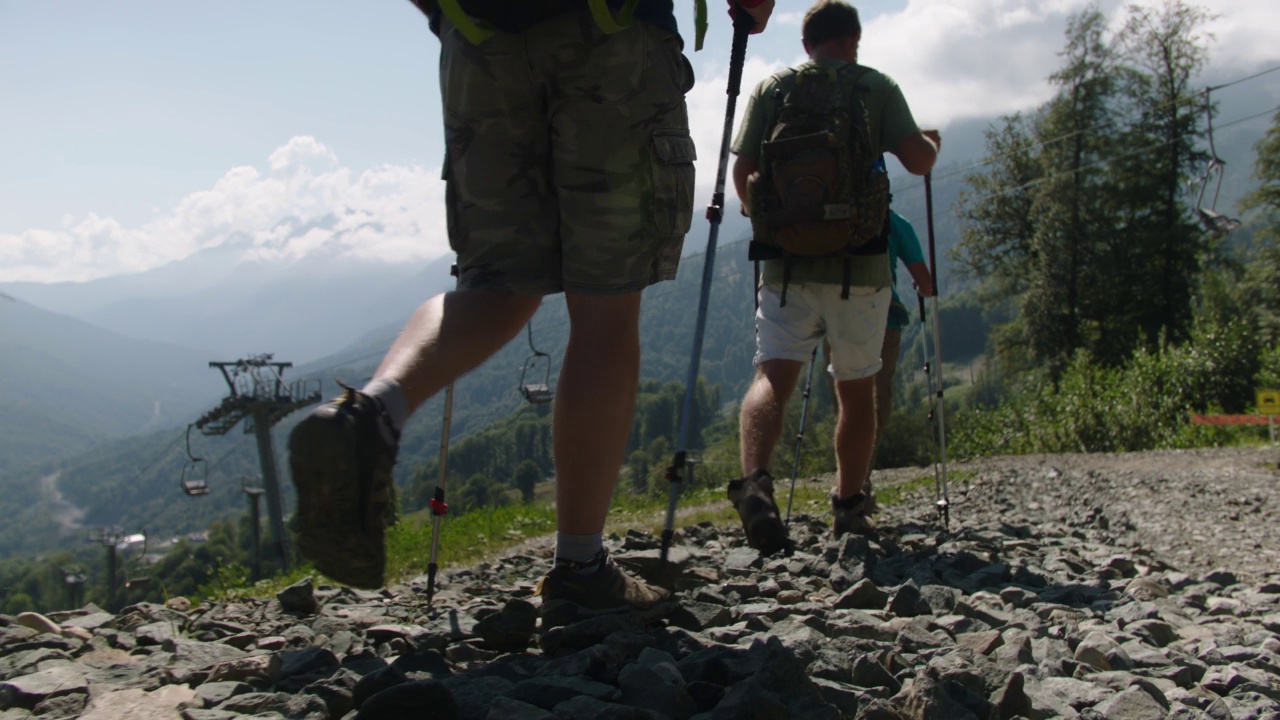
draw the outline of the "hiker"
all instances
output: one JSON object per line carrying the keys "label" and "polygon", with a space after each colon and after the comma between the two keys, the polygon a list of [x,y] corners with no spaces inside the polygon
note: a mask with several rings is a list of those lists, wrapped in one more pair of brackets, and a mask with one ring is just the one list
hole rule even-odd
{"label": "hiker", "polygon": [[875,378],[876,428],[874,447],[878,447],[884,429],[892,410],[892,398],[893,382],[899,357],[902,332],[910,323],[910,313],[897,294],[896,279],[897,263],[901,261],[913,280],[918,294],[922,297],[930,297],[933,293],[932,275],[925,261],[917,234],[909,221],[890,208],[890,233],[888,239],[888,253],[891,297],[885,333],[880,354],[882,365]]}
{"label": "hiker", "polygon": [[[571,332],[562,365],[553,419],[557,520],[555,561],[540,590],[544,601],[563,600],[595,609],[656,606],[668,593],[628,576],[608,557],[601,534],[629,438],[638,384],[640,354],[638,325],[643,288],[675,277],[683,240],[692,220],[695,148],[688,129],[685,95],[695,83],[670,2],[639,2],[631,24],[609,35],[597,24],[604,0],[521,2],[474,0],[453,1],[415,0],[441,42],[440,85],[444,118],[447,227],[456,262],[457,289],[429,299],[415,311],[369,382],[312,411],[289,436],[289,464],[299,503],[292,524],[299,552],[334,580],[362,588],[381,588],[385,579],[385,524],[394,495],[392,474],[400,433],[410,415],[428,399],[498,351],[524,327],[546,295],[564,292]],[[755,21],[754,32],[766,27],[773,0],[733,0]]]}
{"label": "hiker", "polygon": [[832,348],[828,372],[835,381],[838,418],[834,437],[839,484],[831,495],[835,535],[870,530],[864,487],[876,438],[875,383],[890,302],[891,275],[887,259],[888,182],[882,160],[883,152],[893,153],[910,173],[923,175],[931,171],[941,143],[937,130],[919,130],[899,87],[886,74],[856,63],[861,27],[856,9],[843,1],[824,0],[812,6],[803,20],[802,41],[811,60],[762,80],[753,93],[733,147],[735,188],[753,225],[752,257],[763,262],[756,317],[756,374],[742,402],[740,428],[742,477],[729,483],[728,494],[743,523],[748,543],[765,554],[789,548],[789,539],[774,498],[770,459],[781,434],[786,403],[817,343],[826,338]]}
{"label": "hiker", "polygon": [[[910,313],[897,294],[896,271],[899,260],[906,267],[920,297],[930,297],[933,293],[932,277],[921,248],[918,236],[910,222],[895,211],[889,209],[890,229],[887,252],[889,261],[891,298],[885,334],[880,353],[882,365],[875,378],[876,426],[875,447],[878,447],[885,426],[891,413],[893,382],[899,357],[902,332],[910,323]],[[830,363],[831,353],[829,344],[824,340],[823,347],[824,358]],[[831,395],[835,398],[835,383],[829,374],[828,378]]]}

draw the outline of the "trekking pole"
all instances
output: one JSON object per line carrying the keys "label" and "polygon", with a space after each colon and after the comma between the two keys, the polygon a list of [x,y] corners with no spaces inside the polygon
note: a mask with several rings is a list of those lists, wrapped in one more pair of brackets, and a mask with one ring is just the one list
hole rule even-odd
{"label": "trekking pole", "polygon": [[936,397],[934,391],[931,363],[929,352],[929,328],[927,319],[925,295],[917,294],[921,334],[920,340],[926,388],[926,396],[928,405],[926,419],[926,429],[930,437],[930,455],[931,463],[935,472],[935,496],[938,501],[942,499],[941,482],[939,471],[936,428]]}
{"label": "trekking pole", "polygon": [[942,361],[940,316],[938,310],[939,280],[935,238],[931,173],[927,173],[924,177],[930,269],[933,281],[932,301],[934,345],[936,368],[936,385],[937,441],[939,456],[938,488],[940,495],[937,501],[938,509],[943,521],[944,529],[949,527],[949,493],[946,462],[945,408],[944,401],[944,381]]}
{"label": "trekking pole", "polygon": [[724,194],[736,103],[740,88],[748,35],[755,21],[746,13],[735,6],[733,17],[733,34],[728,81],[726,110],[713,197],[706,213],[710,226],[704,262],[693,343],[683,402],[677,449],[666,472],[669,483],[669,498],[664,528],[661,540],[661,562],[665,567],[674,530],[675,513],[686,467],[689,428],[702,348],[719,228],[723,214]]}
{"label": "trekking pole", "polygon": [[427,603],[431,604],[434,593],[435,580],[438,568],[437,561],[442,518],[447,512],[448,506],[445,499],[445,493],[447,481],[447,463],[454,384],[451,382],[447,387],[445,396],[442,433],[439,457],[440,472],[437,487],[429,503],[432,514],[432,537],[428,568]]}
{"label": "trekking pole", "polygon": [[789,524],[798,468],[804,433],[808,407],[812,386],[812,378],[816,363],[817,345],[815,345],[807,373],[806,380],[802,395],[802,406],[798,429],[796,436],[790,487],[788,498],[785,523]]}

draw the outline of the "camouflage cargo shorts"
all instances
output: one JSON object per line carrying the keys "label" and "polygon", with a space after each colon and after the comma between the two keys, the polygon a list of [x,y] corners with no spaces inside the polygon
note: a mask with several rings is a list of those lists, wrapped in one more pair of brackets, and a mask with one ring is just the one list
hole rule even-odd
{"label": "camouflage cargo shorts", "polygon": [[589,294],[623,294],[675,277],[683,240],[692,220],[695,148],[689,133],[685,98],[695,79],[676,35],[640,22],[614,35],[602,35],[585,9],[544,22],[519,35],[497,33],[480,45],[471,44],[447,21],[441,22],[441,87],[447,152],[444,167],[449,238],[458,260],[458,287],[542,295],[564,291]]}

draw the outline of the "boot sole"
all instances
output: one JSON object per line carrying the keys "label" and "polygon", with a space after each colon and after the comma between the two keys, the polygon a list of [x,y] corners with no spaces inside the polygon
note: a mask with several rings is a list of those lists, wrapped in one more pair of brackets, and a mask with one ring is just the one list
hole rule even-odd
{"label": "boot sole", "polygon": [[297,425],[289,440],[289,464],[297,498],[297,509],[294,521],[295,540],[300,554],[313,563],[317,570],[341,583],[364,589],[378,589],[384,585],[385,550],[365,536],[361,523],[361,506],[355,434],[338,419],[310,416]]}

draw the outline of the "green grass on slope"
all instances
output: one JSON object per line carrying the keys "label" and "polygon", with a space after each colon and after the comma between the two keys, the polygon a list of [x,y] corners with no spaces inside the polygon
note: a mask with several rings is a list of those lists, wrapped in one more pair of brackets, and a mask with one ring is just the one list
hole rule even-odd
{"label": "green grass on slope", "polygon": [[[555,509],[549,501],[480,509],[456,516],[446,516],[441,523],[438,563],[441,571],[469,565],[495,556],[530,538],[547,535],[555,530]],[[403,518],[387,532],[388,583],[402,582],[426,572],[430,554],[432,526],[429,510]],[[605,534],[635,529],[659,535],[664,527],[667,495],[636,495],[622,491],[614,499]],[[721,487],[698,487],[682,493],[676,529],[707,522],[720,526],[733,526],[739,522],[735,510],[729,505]],[[268,596],[316,571],[307,564],[276,578],[262,581],[250,587],[226,588],[214,595],[219,597]],[[792,512],[820,515],[829,511],[829,490],[828,484],[802,481],[796,484]],[[894,485],[877,487],[877,498],[882,507],[899,504],[913,493],[933,488],[934,476],[927,475]],[[781,509],[785,514],[789,484],[782,482],[777,487],[777,498]],[[538,496],[549,495],[540,486]]]}

